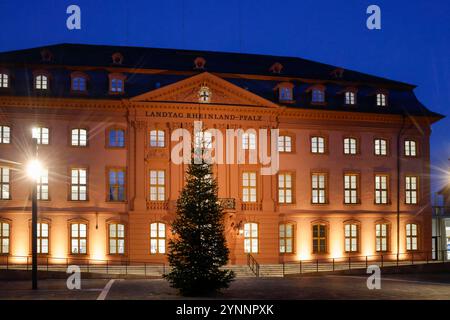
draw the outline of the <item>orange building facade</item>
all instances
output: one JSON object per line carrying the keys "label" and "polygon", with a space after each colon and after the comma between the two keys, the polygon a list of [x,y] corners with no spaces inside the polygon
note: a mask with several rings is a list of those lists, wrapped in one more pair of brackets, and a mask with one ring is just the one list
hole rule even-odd
{"label": "orange building facade", "polygon": [[[194,121],[201,120],[205,129],[218,129],[226,136],[226,129],[242,129],[245,134],[233,136],[234,150],[242,149],[245,156],[244,162],[213,164],[213,170],[219,186],[219,197],[224,205],[227,243],[230,249],[230,264],[245,264],[249,252],[260,264],[313,259],[431,251],[431,214],[429,169],[431,124],[442,117],[421,106],[412,92],[413,86],[316,63],[291,58],[119,47],[60,45],[2,54],[0,100],[2,192],[0,203],[1,256],[19,257],[31,255],[31,235],[30,182],[22,168],[32,157],[32,137],[38,138],[38,157],[46,171],[38,182],[39,208],[39,251],[42,256],[52,258],[84,258],[102,260],[126,260],[140,262],[165,262],[168,242],[172,235],[170,225],[176,214],[176,201],[184,183],[186,164],[177,163],[175,149],[181,140],[173,134],[180,128],[193,132]],[[259,129],[278,130],[279,170],[271,175],[261,175],[262,162],[250,163],[250,155],[261,148]],[[139,66],[136,51],[151,62]],[[304,74],[295,68],[296,62],[301,69],[317,71]],[[172,59],[178,62],[172,66],[163,64]],[[250,64],[261,69],[245,69]],[[70,60],[70,53],[81,62]]]}

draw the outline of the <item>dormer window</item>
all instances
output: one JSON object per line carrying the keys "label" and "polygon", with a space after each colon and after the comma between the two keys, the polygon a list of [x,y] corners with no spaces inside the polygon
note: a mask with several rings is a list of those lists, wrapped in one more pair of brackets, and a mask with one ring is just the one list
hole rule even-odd
{"label": "dormer window", "polygon": [[109,77],[110,86],[109,84],[109,90],[111,94],[120,94],[124,92],[124,88],[125,76],[122,74],[110,74]]}
{"label": "dormer window", "polygon": [[34,84],[34,88],[37,90],[48,90],[49,88],[49,76],[46,74],[39,73],[37,74],[36,74],[34,79],[35,83]]}
{"label": "dormer window", "polygon": [[87,76],[84,74],[79,72],[75,72],[71,74],[71,87],[72,91],[79,92],[86,92],[87,88]]}
{"label": "dormer window", "polygon": [[9,76],[8,74],[4,72],[0,72],[0,88],[8,88],[9,86]]}
{"label": "dormer window", "polygon": [[314,104],[321,104],[325,102],[325,88],[322,86],[316,86],[311,89],[311,102]]}
{"label": "dormer window", "polygon": [[112,55],[112,60],[113,64],[120,65],[122,64],[123,60],[123,55],[121,53],[117,52]]}
{"label": "dormer window", "polygon": [[346,88],[344,92],[344,99],[345,105],[354,105],[356,104],[357,90],[356,88]]}
{"label": "dormer window", "polygon": [[285,82],[287,83],[281,83],[277,85],[275,89],[278,89],[278,98],[280,102],[288,102],[293,100],[293,84],[291,83]]}
{"label": "dormer window", "polygon": [[377,93],[376,96],[376,102],[377,106],[383,107],[387,106],[387,94],[385,93]]}

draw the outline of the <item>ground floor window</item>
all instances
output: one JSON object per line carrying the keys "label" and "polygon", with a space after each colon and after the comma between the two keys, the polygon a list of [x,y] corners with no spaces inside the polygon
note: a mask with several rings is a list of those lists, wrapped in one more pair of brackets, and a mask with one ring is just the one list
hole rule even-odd
{"label": "ground floor window", "polygon": [[312,226],[313,234],[313,253],[326,253],[327,251],[327,238],[328,236],[327,225],[322,223],[317,223],[319,224],[315,224]]}
{"label": "ground floor window", "polygon": [[385,223],[381,224],[376,224],[376,251],[379,252],[383,252],[388,251],[388,239],[389,233],[388,235],[389,229],[389,225]]}
{"label": "ground floor window", "polygon": [[151,254],[165,254],[166,252],[166,225],[163,223],[157,222],[159,223],[152,223],[150,227],[150,250]]}
{"label": "ground floor window", "polygon": [[125,252],[125,228],[124,224],[114,223],[110,224],[109,225],[109,254],[124,254]]}
{"label": "ground floor window", "polygon": [[291,222],[286,224],[280,224],[279,227],[279,249],[280,253],[293,253],[294,241],[294,226]]}
{"label": "ground floor window", "polygon": [[244,226],[244,252],[247,253],[258,253],[258,224],[256,223],[245,223]]}
{"label": "ground floor window", "polygon": [[345,234],[345,252],[357,252],[358,250],[359,230],[358,225],[353,223],[348,223],[350,224],[345,224],[344,228]]}
{"label": "ground floor window", "polygon": [[71,237],[70,241],[71,245],[71,254],[87,254],[87,224],[83,223],[72,223],[71,226]]}
{"label": "ground floor window", "polygon": [[9,254],[10,242],[10,224],[6,222],[0,222],[0,254]]}
{"label": "ground floor window", "polygon": [[40,254],[48,254],[49,252],[49,224],[47,223],[38,223],[37,226],[37,253]]}
{"label": "ground floor window", "polygon": [[410,251],[418,250],[418,228],[417,224],[413,223],[411,223],[406,225],[406,248],[409,252]]}

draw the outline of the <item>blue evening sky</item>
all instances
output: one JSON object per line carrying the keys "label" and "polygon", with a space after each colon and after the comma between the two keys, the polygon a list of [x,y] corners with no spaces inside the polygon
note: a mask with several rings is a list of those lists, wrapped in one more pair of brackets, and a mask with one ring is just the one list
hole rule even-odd
{"label": "blue evening sky", "polygon": [[[42,0],[38,1],[0,0],[0,51],[4,51],[64,42],[176,48],[297,56],[415,84],[417,97],[432,110],[450,116],[450,1],[446,0],[358,0],[201,0],[119,0]],[[433,187],[434,191],[444,183],[444,174],[439,169],[448,169],[450,154],[450,117],[433,126],[431,153],[433,169]],[[82,29],[70,31],[66,28],[66,8],[72,4],[80,5],[82,12]],[[366,8],[372,4],[380,5],[382,14],[382,30],[368,30],[366,26]]]}

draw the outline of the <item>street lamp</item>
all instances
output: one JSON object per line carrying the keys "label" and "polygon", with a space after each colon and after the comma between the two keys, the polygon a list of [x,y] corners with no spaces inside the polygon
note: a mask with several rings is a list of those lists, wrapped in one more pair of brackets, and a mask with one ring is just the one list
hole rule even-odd
{"label": "street lamp", "polygon": [[42,174],[42,166],[37,158],[38,154],[38,146],[37,139],[33,138],[33,147],[34,159],[30,160],[26,168],[27,174],[32,182],[31,184],[32,192],[31,190],[32,206],[32,267],[32,289],[35,290],[38,288],[38,284],[37,247],[37,218],[38,214],[37,193],[37,183]]}

